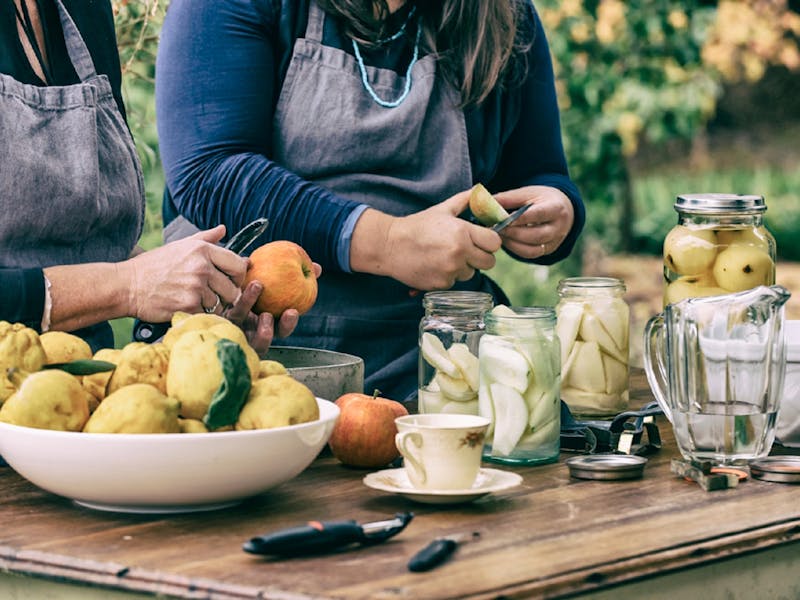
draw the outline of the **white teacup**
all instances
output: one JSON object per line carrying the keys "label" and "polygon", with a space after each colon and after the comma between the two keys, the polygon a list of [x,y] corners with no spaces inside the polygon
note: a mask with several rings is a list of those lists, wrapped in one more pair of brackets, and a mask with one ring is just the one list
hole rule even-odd
{"label": "white teacup", "polygon": [[395,440],[397,448],[404,458],[404,464],[410,483],[414,488],[432,490],[458,490],[471,488],[479,472],[484,443],[490,420],[480,416],[455,414],[432,414],[403,415],[395,420],[398,430]]}

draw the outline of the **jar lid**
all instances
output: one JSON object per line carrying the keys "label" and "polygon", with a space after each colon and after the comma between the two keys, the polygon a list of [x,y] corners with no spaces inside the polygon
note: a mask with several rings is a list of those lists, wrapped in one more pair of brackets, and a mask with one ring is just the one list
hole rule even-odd
{"label": "jar lid", "polygon": [[678,196],[673,208],[678,212],[693,214],[713,214],[734,213],[753,214],[765,212],[767,208],[763,196],[753,195],[715,193],[704,193],[700,194],[682,194]]}
{"label": "jar lid", "polygon": [[605,480],[619,480],[634,479],[642,477],[647,458],[635,455],[615,454],[595,454],[569,458],[565,461],[572,477],[582,479]]}
{"label": "jar lid", "polygon": [[774,482],[787,483],[800,483],[800,457],[796,456],[774,456],[756,460],[750,463],[750,471],[753,478]]}

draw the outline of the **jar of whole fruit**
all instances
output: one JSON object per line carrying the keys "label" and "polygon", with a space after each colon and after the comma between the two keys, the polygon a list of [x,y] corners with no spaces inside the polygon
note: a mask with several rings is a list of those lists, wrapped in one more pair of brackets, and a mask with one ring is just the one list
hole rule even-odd
{"label": "jar of whole fruit", "polygon": [[678,214],[678,223],[666,236],[663,247],[665,288],[664,305],[677,302],[686,298],[716,295],[742,291],[761,285],[772,285],[775,281],[776,244],[773,237],[763,224],[763,217],[766,207],[763,196],[726,194],[686,194],[678,196],[674,206]]}
{"label": "jar of whole fruit", "polygon": [[479,414],[491,419],[483,457],[489,461],[513,464],[537,464],[557,461],[560,449],[560,365],[559,342],[555,332],[555,310],[548,307],[508,307],[499,305],[485,315],[486,333],[480,338],[479,349],[480,378],[478,400]]}
{"label": "jar of whole fruit", "polygon": [[627,287],[621,279],[609,277],[575,277],[561,280],[558,285],[559,302],[556,307],[556,329],[561,345],[562,376],[561,397],[574,415],[584,418],[599,418],[612,417],[627,409],[629,384],[629,307],[623,297]]}
{"label": "jar of whole fruit", "polygon": [[484,315],[492,308],[493,299],[490,293],[467,291],[438,291],[426,293],[423,298],[424,316],[419,325],[419,367],[418,410],[422,413],[447,413],[478,414],[478,342],[484,331]]}

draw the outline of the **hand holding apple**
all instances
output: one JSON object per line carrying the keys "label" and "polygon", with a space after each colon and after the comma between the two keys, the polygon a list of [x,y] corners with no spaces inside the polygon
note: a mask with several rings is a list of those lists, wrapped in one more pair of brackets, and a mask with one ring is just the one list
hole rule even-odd
{"label": "hand holding apple", "polygon": [[408,412],[404,405],[396,401],[378,397],[377,392],[372,396],[360,393],[350,393],[340,396],[335,402],[340,409],[340,415],[330,438],[329,443],[333,456],[345,465],[368,468],[383,467],[400,456],[395,444],[395,437],[397,430],[395,419],[400,416],[406,416]]}
{"label": "hand holding apple", "polygon": [[277,240],[266,244],[256,249],[250,256],[250,264],[245,277],[243,289],[252,281],[257,280],[262,284],[263,289],[252,309],[258,315],[265,312],[272,314],[276,321],[288,309],[296,309],[300,315],[309,310],[316,301],[318,289],[317,280],[319,270],[307,253],[299,244],[286,240]]}

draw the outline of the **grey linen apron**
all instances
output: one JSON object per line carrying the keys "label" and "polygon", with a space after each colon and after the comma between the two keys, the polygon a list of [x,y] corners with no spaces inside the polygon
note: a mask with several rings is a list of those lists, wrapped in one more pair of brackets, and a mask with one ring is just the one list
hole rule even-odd
{"label": "grey linen apron", "polygon": [[[144,218],[144,183],[133,140],[114,99],[108,77],[96,72],[90,53],[80,33],[60,0],[56,1],[70,59],[80,80],[79,84],[41,87],[22,83],[0,73],[0,230],[0,266],[26,268],[100,261],[117,262],[127,258],[141,234]],[[95,348],[114,346],[110,325],[105,323],[77,332]]]}
{"label": "grey linen apron", "polygon": [[[346,198],[362,202],[394,216],[411,215],[472,186],[471,168],[465,121],[455,90],[436,77],[436,58],[424,55],[413,67],[410,93],[398,107],[385,108],[375,102],[364,88],[356,59],[345,51],[322,44],[325,13],[312,0],[305,37],[296,40],[274,118],[274,159],[284,167]],[[376,387],[386,396],[402,402],[414,397],[417,387],[417,345],[419,321],[422,316],[421,297],[410,297],[408,287],[390,278],[371,275],[325,272],[320,279],[318,299],[312,310],[302,317],[288,344],[315,347],[350,353],[364,358],[366,370],[365,390],[370,394]],[[366,67],[369,83],[383,99],[399,98],[404,89],[405,77],[387,69]]]}

